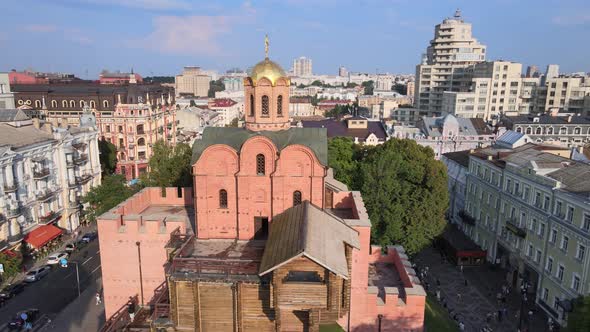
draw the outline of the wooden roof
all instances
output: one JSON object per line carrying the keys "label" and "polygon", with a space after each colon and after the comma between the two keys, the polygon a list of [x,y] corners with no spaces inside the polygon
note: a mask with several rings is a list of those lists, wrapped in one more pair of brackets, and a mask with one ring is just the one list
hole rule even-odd
{"label": "wooden roof", "polygon": [[269,237],[267,241],[259,271],[260,276],[264,275],[296,258],[304,256],[334,273],[344,278],[348,279],[348,269],[345,254],[345,243],[360,250],[360,243],[358,237],[358,233],[335,217],[306,201],[301,204],[293,207],[274,217],[271,223]]}

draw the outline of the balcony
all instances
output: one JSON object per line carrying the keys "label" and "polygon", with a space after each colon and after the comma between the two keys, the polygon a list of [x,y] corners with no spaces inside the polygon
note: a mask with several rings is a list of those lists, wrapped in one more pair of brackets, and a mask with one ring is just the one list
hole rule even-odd
{"label": "balcony", "polygon": [[526,238],[526,233],[527,235],[526,229],[519,226],[518,225],[515,219],[508,219],[506,222],[506,229],[511,232],[517,236],[522,238]]}
{"label": "balcony", "polygon": [[56,211],[52,211],[47,214],[47,215],[39,217],[39,223],[44,224],[49,224],[54,222],[61,218],[61,213],[55,212]]}
{"label": "balcony", "polygon": [[36,171],[33,171],[33,178],[37,180],[45,178],[49,176],[50,174],[50,172],[49,168],[46,167]]}
{"label": "balcony", "polygon": [[463,222],[470,225],[475,226],[476,220],[473,216],[472,216],[465,210],[461,210],[459,213],[459,217],[461,218]]}
{"label": "balcony", "polygon": [[4,188],[4,192],[6,193],[15,192],[18,188],[19,187],[15,184],[14,184],[11,186],[10,186],[6,184],[5,184],[3,188]]}
{"label": "balcony", "polygon": [[82,185],[87,183],[91,180],[93,176],[89,174],[86,174],[75,178],[76,185]]}
{"label": "balcony", "polygon": [[23,238],[23,234],[21,233],[14,235],[9,235],[7,238],[7,239],[10,244],[10,245],[14,245],[20,242]]}
{"label": "balcony", "polygon": [[86,154],[81,154],[79,155],[73,159],[74,164],[78,166],[84,165],[88,160],[88,155]]}
{"label": "balcony", "polygon": [[19,217],[22,213],[22,211],[20,207],[15,207],[11,208],[7,207],[6,212],[6,217],[10,219],[13,218]]}
{"label": "balcony", "polygon": [[37,200],[41,202],[44,202],[54,197],[59,191],[59,189],[54,189],[52,190],[47,190],[43,192],[38,193],[36,196]]}
{"label": "balcony", "polygon": [[84,150],[88,144],[80,142],[82,143],[78,143],[72,144],[73,147],[78,150]]}

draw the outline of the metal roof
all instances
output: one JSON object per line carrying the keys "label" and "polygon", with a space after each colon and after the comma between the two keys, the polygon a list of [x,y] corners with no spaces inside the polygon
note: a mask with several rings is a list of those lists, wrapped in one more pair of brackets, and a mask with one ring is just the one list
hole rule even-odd
{"label": "metal roof", "polygon": [[275,131],[266,131],[256,132],[248,130],[244,128],[222,127],[206,127],[203,132],[202,139],[194,142],[191,164],[196,162],[207,147],[216,144],[222,144],[230,146],[239,152],[244,142],[250,138],[256,136],[263,136],[272,140],[279,152],[290,145],[297,144],[303,145],[309,147],[315,154],[321,164],[326,166],[328,165],[327,138],[327,133],[325,128],[291,128],[287,130]]}

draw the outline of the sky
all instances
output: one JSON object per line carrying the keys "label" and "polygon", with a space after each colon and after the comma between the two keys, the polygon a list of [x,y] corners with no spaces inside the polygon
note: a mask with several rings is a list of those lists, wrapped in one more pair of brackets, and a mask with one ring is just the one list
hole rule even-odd
{"label": "sky", "polygon": [[225,0],[1,0],[0,7],[2,18],[0,22],[0,71],[29,69],[73,73],[84,79],[95,79],[102,69],[128,71],[132,69],[144,76],[179,74],[183,66],[192,65],[223,71],[233,67],[246,69],[264,58],[264,35],[268,33],[270,41],[270,57],[288,70],[296,57],[305,56],[313,59],[313,72],[320,74],[337,74],[340,65],[352,71],[368,72],[413,73],[434,34],[434,26],[460,8],[466,21],[472,23],[474,37],[487,46],[488,60],[501,59],[536,65],[543,70],[548,63],[559,63],[561,72],[590,72],[590,0],[295,0]]}

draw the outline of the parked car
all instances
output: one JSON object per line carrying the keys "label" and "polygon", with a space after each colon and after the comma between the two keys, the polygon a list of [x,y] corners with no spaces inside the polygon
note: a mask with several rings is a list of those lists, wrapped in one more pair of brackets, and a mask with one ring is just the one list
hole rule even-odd
{"label": "parked car", "polygon": [[47,260],[47,264],[50,265],[54,265],[59,264],[61,259],[65,258],[67,259],[69,255],[70,254],[63,252],[59,252],[61,253],[56,253],[49,256],[48,256]]}
{"label": "parked car", "polygon": [[16,283],[14,284],[10,284],[6,287],[0,292],[0,298],[4,299],[8,299],[13,297],[17,294],[22,292],[24,289],[24,284],[22,283]]}
{"label": "parked car", "polygon": [[98,238],[98,233],[96,232],[89,232],[91,233],[86,233],[81,239],[82,242],[88,243]]}
{"label": "parked car", "polygon": [[51,266],[47,265],[46,265],[30,271],[25,275],[25,282],[29,282],[29,283],[38,281],[47,275],[48,275],[51,269]]}
{"label": "parked car", "polygon": [[77,248],[77,247],[76,243],[71,243],[66,245],[64,251],[70,254],[74,252]]}
{"label": "parked car", "polygon": [[11,320],[8,324],[8,329],[11,330],[20,330],[24,328],[25,320],[23,320],[22,315],[26,313],[27,320],[25,321],[32,323],[36,321],[39,316],[39,310],[37,309],[26,309],[28,310],[23,310],[16,313],[16,314]]}

